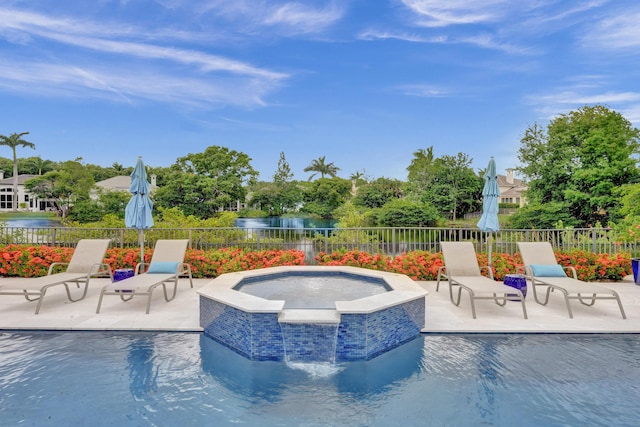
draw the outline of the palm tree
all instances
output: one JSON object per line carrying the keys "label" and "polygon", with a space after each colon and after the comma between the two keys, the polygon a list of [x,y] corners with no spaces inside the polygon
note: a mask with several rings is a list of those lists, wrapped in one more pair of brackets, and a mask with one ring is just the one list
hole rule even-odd
{"label": "palm tree", "polygon": [[24,160],[22,169],[24,170],[28,168],[24,165],[27,164],[31,174],[32,173],[35,172],[34,174],[38,175],[42,175],[47,172],[53,170],[53,161],[49,160],[45,160],[38,156],[34,156],[36,157],[31,157]]}
{"label": "palm tree", "polygon": [[314,172],[309,178],[310,182],[319,172],[322,178],[324,178],[326,174],[332,177],[336,177],[337,172],[341,169],[333,164],[333,162],[329,163],[325,163],[326,156],[322,156],[317,159],[312,160],[311,164],[304,169],[304,172]]}
{"label": "palm tree", "polygon": [[29,134],[29,132],[24,132],[20,133],[14,133],[9,136],[0,135],[0,145],[12,147],[13,157],[13,211],[17,211],[18,205],[18,162],[16,152],[16,147],[20,146],[35,149],[35,144],[22,139],[22,136]]}

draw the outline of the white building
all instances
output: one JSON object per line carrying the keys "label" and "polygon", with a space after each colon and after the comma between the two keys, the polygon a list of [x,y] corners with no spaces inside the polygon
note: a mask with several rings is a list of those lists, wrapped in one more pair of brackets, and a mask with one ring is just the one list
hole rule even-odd
{"label": "white building", "polygon": [[517,204],[521,207],[527,203],[523,193],[526,191],[527,187],[521,179],[514,178],[514,169],[508,168],[510,169],[506,169],[506,175],[497,175],[497,181],[500,191],[500,203],[513,203]]}
{"label": "white building", "polygon": [[[28,180],[37,176],[38,175],[24,174],[18,176],[18,204],[17,211],[42,212],[49,210],[48,205],[46,200],[42,200],[27,191],[24,184]],[[0,211],[5,212],[14,211],[13,200],[13,177],[5,178],[4,175],[4,171],[0,171]]]}

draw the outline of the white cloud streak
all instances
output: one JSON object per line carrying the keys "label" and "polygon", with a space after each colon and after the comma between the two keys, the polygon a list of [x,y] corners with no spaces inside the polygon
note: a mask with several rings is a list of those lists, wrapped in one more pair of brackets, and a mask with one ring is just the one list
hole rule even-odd
{"label": "white cloud streak", "polygon": [[585,46],[604,50],[612,49],[618,52],[626,51],[630,54],[638,54],[635,50],[640,47],[640,27],[637,22],[640,22],[640,9],[611,17],[604,18],[593,24],[593,28],[584,35],[582,41]]}
{"label": "white cloud streak", "polygon": [[416,22],[418,25],[428,27],[442,27],[451,25],[470,24],[474,24],[486,22],[494,22],[500,20],[509,8],[509,6],[513,7],[513,2],[509,0],[401,0],[406,7],[417,15]]}
{"label": "white cloud streak", "polygon": [[[143,30],[123,25],[105,25],[68,18],[57,18],[35,13],[0,8],[0,38],[5,38],[9,43],[30,46],[44,40],[57,43],[62,49],[55,49],[55,58],[45,55],[39,59],[28,58],[17,53],[4,53],[0,58],[5,65],[0,67],[0,85],[13,92],[35,92],[78,97],[91,96],[130,102],[139,99],[178,103],[202,107],[225,104],[248,107],[265,105],[264,96],[279,87],[289,75],[199,50],[179,48],[155,43],[141,43],[136,40],[159,37]],[[67,47],[79,47],[99,55],[94,58],[85,54],[79,58],[77,54],[64,56]],[[98,65],[106,60],[105,55],[110,55],[111,67]],[[178,40],[182,41],[189,36],[182,33]],[[162,36],[167,38],[171,32],[166,32]]]}

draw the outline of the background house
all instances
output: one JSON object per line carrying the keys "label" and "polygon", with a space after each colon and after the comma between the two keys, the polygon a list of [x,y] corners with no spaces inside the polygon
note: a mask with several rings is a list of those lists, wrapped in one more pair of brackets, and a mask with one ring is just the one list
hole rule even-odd
{"label": "background house", "polygon": [[[18,176],[18,205],[17,210],[21,211],[38,212],[44,212],[50,210],[47,200],[42,200],[28,192],[25,187],[24,183],[28,180],[37,176],[38,175],[22,174]],[[13,177],[5,178],[4,175],[4,171],[0,171],[0,211],[5,212],[14,210],[13,201]]]}
{"label": "background house", "polygon": [[[117,176],[100,181],[95,184],[98,189],[103,191],[121,191],[129,193],[129,189],[131,184],[131,175],[124,175],[122,176]],[[156,175],[152,174],[150,177],[150,193],[153,193],[158,187],[156,183]],[[97,199],[98,197],[97,193],[93,192],[92,194],[92,198]]]}
{"label": "background house", "polygon": [[523,181],[514,177],[514,169],[510,168],[506,170],[506,175],[497,174],[497,181],[500,191],[500,196],[499,203],[513,203],[517,204],[521,207],[526,204],[526,200],[524,194],[527,188]]}

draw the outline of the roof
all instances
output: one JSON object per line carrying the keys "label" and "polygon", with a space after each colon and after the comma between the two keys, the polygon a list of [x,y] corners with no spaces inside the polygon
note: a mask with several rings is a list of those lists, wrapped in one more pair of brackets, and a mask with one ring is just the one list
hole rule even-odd
{"label": "roof", "polygon": [[[39,175],[27,174],[21,174],[19,175],[18,176],[18,184],[20,185],[24,185],[25,181],[26,181],[33,178],[38,176]],[[13,184],[13,177],[9,177],[1,180],[0,181],[0,185],[7,185],[12,186]]]}
{"label": "roof", "polygon": [[[131,184],[131,178],[128,174],[123,176],[117,176],[100,181],[95,184],[97,186],[106,190],[117,191],[124,191],[128,192]],[[157,185],[150,184],[150,189],[152,190],[157,189]]]}
{"label": "roof", "polygon": [[498,173],[497,178],[497,182],[500,187],[521,187],[526,188],[526,186],[522,180],[517,178],[513,178],[513,182],[511,183],[507,182],[507,177],[504,175],[499,175]]}

